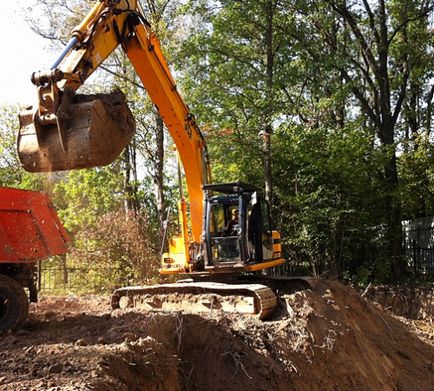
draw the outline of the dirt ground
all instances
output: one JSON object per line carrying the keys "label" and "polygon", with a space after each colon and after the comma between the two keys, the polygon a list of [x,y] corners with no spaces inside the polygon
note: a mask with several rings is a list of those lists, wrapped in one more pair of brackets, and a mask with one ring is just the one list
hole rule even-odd
{"label": "dirt ground", "polygon": [[434,330],[430,320],[410,321],[394,316],[363,298],[354,290],[335,282],[321,282],[314,291],[304,291],[282,297],[280,308],[273,320],[263,322],[249,316],[225,315],[215,312],[204,316],[181,314],[151,314],[121,310],[111,313],[108,297],[44,297],[39,304],[31,306],[31,317],[23,329],[0,337],[0,390],[168,390],[264,390],[434,390]]}

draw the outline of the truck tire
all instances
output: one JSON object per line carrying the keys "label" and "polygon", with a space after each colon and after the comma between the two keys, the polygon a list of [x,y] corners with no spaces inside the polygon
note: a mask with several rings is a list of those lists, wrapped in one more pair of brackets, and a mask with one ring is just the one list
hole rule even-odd
{"label": "truck tire", "polygon": [[29,302],[26,294],[22,286],[18,282],[11,278],[4,275],[0,275],[0,333],[10,330],[18,329],[24,323],[28,316]]}

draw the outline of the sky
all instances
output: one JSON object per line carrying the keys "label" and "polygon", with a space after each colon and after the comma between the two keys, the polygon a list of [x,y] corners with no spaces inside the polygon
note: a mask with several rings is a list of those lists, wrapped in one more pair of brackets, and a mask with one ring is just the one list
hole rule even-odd
{"label": "sky", "polygon": [[30,80],[31,74],[35,71],[49,68],[57,55],[48,49],[48,42],[32,31],[25,20],[26,8],[34,3],[34,0],[18,0],[6,2],[2,8],[2,23],[0,23],[0,46],[1,50],[0,73],[0,104],[32,104],[35,100],[36,94],[36,90]]}

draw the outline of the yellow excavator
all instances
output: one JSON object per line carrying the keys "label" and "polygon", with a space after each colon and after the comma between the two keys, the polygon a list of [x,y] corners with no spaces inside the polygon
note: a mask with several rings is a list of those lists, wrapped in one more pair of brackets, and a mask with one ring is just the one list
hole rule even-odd
{"label": "yellow excavator", "polygon": [[72,37],[62,53],[49,71],[34,72],[31,78],[37,89],[38,104],[20,113],[20,128],[17,141],[18,154],[23,167],[30,172],[47,172],[101,166],[111,163],[130,141],[135,131],[135,122],[122,93],[82,95],[75,92],[110,54],[120,45],[126,54],[174,140],[185,174],[189,205],[182,195],[179,205],[180,234],[168,240],[168,250],[162,256],[160,271],[162,275],[180,274],[187,278],[176,283],[119,288],[112,294],[112,308],[135,306],[150,310],[199,312],[213,310],[256,314],[261,318],[267,318],[277,306],[278,292],[309,288],[309,280],[267,276],[264,271],[286,262],[282,257],[279,232],[272,229],[268,203],[256,187],[240,182],[217,184],[211,184],[211,174],[206,142],[193,116],[178,90],[156,37],[137,0],[99,0],[72,33]]}

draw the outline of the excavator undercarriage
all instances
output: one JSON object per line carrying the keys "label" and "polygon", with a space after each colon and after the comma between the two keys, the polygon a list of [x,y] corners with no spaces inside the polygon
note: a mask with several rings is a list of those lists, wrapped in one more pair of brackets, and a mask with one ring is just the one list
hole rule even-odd
{"label": "excavator undercarriage", "polygon": [[187,313],[208,314],[223,312],[258,316],[262,321],[270,318],[279,306],[280,301],[284,300],[284,295],[307,289],[313,289],[315,285],[315,279],[308,278],[275,277],[260,275],[223,276],[224,278],[217,278],[209,276],[196,277],[170,284],[161,284],[149,286],[137,286],[125,287],[115,290],[111,298],[111,305],[113,310],[120,309],[134,308],[151,312],[168,312],[179,311]]}
{"label": "excavator undercarriage", "polygon": [[[279,306],[285,294],[312,288],[315,280],[308,278],[275,277],[262,273],[275,269],[285,262],[281,255],[280,233],[271,229],[269,205],[256,187],[240,182],[208,185],[203,186],[205,202],[204,207],[203,230],[201,247],[192,252],[182,247],[173,249],[169,242],[168,251],[163,254],[160,272],[163,275],[185,275],[189,278],[170,284],[161,284],[149,286],[131,286],[118,289],[112,294],[111,304],[113,309],[126,308],[134,308],[152,312],[167,312],[180,311],[188,313],[215,313],[219,312],[254,315],[263,320],[269,319]],[[181,224],[180,243],[187,235],[185,225]],[[191,260],[185,265],[185,259]]]}

